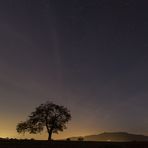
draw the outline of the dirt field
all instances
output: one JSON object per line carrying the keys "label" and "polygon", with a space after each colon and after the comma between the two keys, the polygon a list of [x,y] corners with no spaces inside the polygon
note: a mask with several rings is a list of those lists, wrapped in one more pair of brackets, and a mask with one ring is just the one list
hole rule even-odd
{"label": "dirt field", "polygon": [[0,141],[0,148],[148,148],[148,142],[116,142],[94,142],[76,141],[54,141],[50,142],[46,141]]}

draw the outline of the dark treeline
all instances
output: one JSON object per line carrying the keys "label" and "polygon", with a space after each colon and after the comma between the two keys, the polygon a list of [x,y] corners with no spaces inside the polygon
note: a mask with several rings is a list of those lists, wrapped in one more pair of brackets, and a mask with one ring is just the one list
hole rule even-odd
{"label": "dark treeline", "polygon": [[50,147],[51,148],[76,148],[74,147],[81,148],[114,148],[148,148],[148,142],[98,142],[74,141],[50,141],[33,140],[1,140],[0,143],[0,147],[10,148],[8,147],[15,148],[44,148],[42,147],[46,148]]}

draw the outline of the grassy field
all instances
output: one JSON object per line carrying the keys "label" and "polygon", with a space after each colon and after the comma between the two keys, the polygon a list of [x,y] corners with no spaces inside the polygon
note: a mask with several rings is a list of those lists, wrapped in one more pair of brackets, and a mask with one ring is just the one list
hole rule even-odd
{"label": "grassy field", "polygon": [[21,141],[10,140],[8,141],[0,141],[0,148],[148,148],[148,142],[95,142],[77,141],[50,141],[52,142],[44,141],[25,141],[21,140]]}

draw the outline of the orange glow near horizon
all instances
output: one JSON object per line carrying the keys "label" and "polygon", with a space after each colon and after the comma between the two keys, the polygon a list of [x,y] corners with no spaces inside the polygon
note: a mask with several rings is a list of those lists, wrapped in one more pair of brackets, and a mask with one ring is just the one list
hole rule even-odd
{"label": "orange glow near horizon", "polygon": [[[23,134],[19,134],[17,133],[15,128],[16,126],[16,122],[13,122],[11,125],[11,127],[9,123],[11,122],[9,122],[6,124],[1,125],[0,133],[0,137],[3,138],[9,138],[26,139],[31,139],[31,138],[39,140],[46,140],[48,136],[46,132],[42,132],[41,134],[31,134],[27,133]],[[78,125],[74,127],[74,125],[69,125],[67,129],[62,132],[59,132],[59,134],[53,134],[52,137],[54,139],[65,139],[69,137],[84,136],[94,134],[93,131],[87,129],[86,131],[86,129],[82,129],[79,127],[77,127]]]}
{"label": "orange glow near horizon", "polygon": [[[42,132],[41,134],[31,134],[25,133],[24,135],[22,134],[18,134],[16,130],[16,126],[22,119],[22,121],[26,119],[26,114],[24,114],[21,116],[10,116],[9,118],[6,116],[10,115],[8,113],[4,116],[5,115],[1,115],[1,119],[0,136],[2,138],[9,138],[26,139],[24,138],[32,139],[30,138],[41,140],[46,140],[48,136],[46,132]],[[83,124],[82,121],[77,121],[82,119],[79,119],[73,118],[67,125],[67,129],[66,129],[62,132],[57,133],[59,134],[53,134],[52,137],[54,139],[65,139],[69,137],[84,136],[94,134],[96,134],[96,132],[95,127],[93,130],[92,126],[84,125],[80,125],[79,123],[81,123]],[[99,133],[103,130],[99,129],[97,131],[97,135]]]}

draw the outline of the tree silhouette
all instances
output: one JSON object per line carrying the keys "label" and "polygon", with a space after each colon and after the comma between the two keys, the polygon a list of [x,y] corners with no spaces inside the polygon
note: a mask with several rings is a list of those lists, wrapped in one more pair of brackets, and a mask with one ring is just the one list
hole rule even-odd
{"label": "tree silhouette", "polygon": [[44,128],[47,130],[48,136],[48,140],[51,140],[52,134],[53,133],[58,133],[58,131],[64,131],[62,130],[66,129],[66,124],[70,119],[71,121],[71,116],[70,112],[66,107],[57,105],[51,102],[46,102],[45,104],[41,104],[41,105],[37,107],[35,111],[30,114],[29,119],[24,122],[19,122],[16,128],[16,129],[18,133],[23,133],[28,132],[31,134],[36,134],[41,132],[45,129]]}

